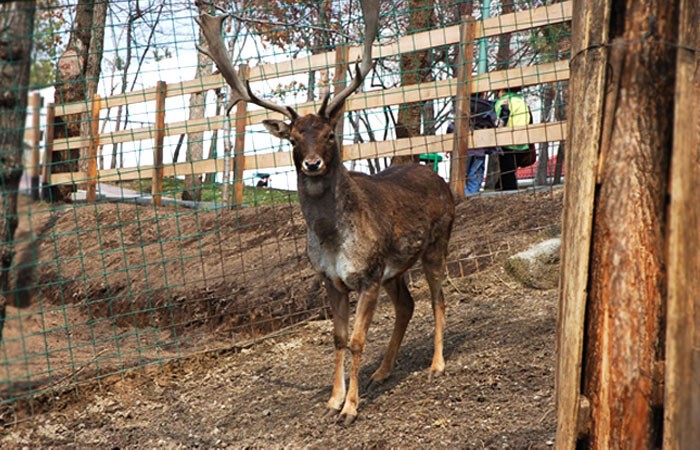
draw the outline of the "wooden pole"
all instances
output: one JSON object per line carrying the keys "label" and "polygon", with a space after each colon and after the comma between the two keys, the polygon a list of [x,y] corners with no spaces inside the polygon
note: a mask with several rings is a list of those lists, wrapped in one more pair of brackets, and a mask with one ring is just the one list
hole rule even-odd
{"label": "wooden pole", "polygon": [[574,5],[574,38],[569,122],[570,126],[564,223],[564,237],[560,307],[557,384],[558,420],[557,446],[575,448],[577,437],[586,433],[586,446],[593,448],[653,448],[662,431],[660,416],[663,380],[663,343],[664,301],[666,281],[665,258],[666,201],[672,130],[674,79],[675,49],[662,44],[676,40],[676,3],[633,4],[625,9],[625,14],[612,19],[612,12],[624,9],[625,1],[613,0],[609,2],[581,2]]}
{"label": "wooden pole", "polygon": [[90,134],[89,145],[87,155],[87,174],[86,197],[87,202],[91,203],[97,201],[97,184],[98,174],[97,155],[99,144],[99,117],[101,106],[101,99],[99,95],[95,95],[92,100],[91,104],[90,123]]}
{"label": "wooden pole", "polygon": [[163,151],[165,132],[165,102],[167,94],[167,83],[163,81],[158,81],[156,88],[156,96],[155,105],[156,109],[155,128],[153,152],[153,158],[154,162],[152,176],[152,195],[153,201],[156,206],[161,206],[162,202],[163,170]]}
{"label": "wooden pole", "polygon": [[31,179],[31,197],[33,201],[38,201],[40,196],[40,173],[41,169],[40,152],[41,133],[40,126],[40,113],[42,98],[38,92],[36,92],[29,98],[29,105],[32,111],[32,142],[30,168],[29,172]]}
{"label": "wooden pole", "polygon": [[585,316],[592,235],[597,162],[600,151],[600,141],[606,84],[607,50],[601,45],[609,39],[609,18],[612,0],[577,2],[574,6],[572,28],[572,52],[569,106],[568,118],[566,170],[567,177],[564,199],[563,228],[557,327],[557,363],[555,380],[556,392],[557,427],[556,440],[559,449],[575,449],[579,435],[586,434],[590,421],[582,406],[588,400],[582,397],[581,387]]}
{"label": "wooden pole", "polygon": [[[667,234],[668,299],[666,341],[664,428],[663,448],[669,450],[695,448],[700,442],[700,251],[700,210],[698,206],[698,181],[700,177],[700,160],[697,153],[700,148],[700,114],[697,106],[700,101],[700,53],[682,48],[678,50],[676,80],[673,151],[670,174],[670,200]],[[695,0],[680,0],[678,45],[687,48],[700,49],[700,36],[697,32],[697,25],[700,21],[700,5]]]}
{"label": "wooden pole", "polygon": [[[235,126],[234,156],[233,160],[234,168],[234,207],[239,208],[243,206],[243,191],[244,189],[243,176],[245,168],[245,134],[247,123],[247,102],[241,101],[236,105]],[[249,68],[246,63],[239,66],[239,78],[244,82],[249,78]]]}
{"label": "wooden pole", "polygon": [[50,103],[47,107],[46,127],[45,138],[44,160],[43,167],[43,176],[42,197],[44,201],[52,202],[50,184],[51,186],[51,167],[53,147],[55,127],[55,103]]}
{"label": "wooden pole", "polygon": [[464,198],[465,183],[470,129],[469,130],[472,69],[474,57],[474,42],[476,34],[476,22],[471,16],[463,16],[460,28],[460,62],[458,66],[457,83],[457,90],[455,102],[454,143],[451,157],[450,186],[454,196],[458,199]]}
{"label": "wooden pole", "polygon": [[[333,83],[334,87],[334,95],[336,95],[346,87],[347,81],[347,65],[349,48],[344,45],[336,47],[336,58],[335,71]],[[341,118],[336,125],[335,133],[337,138],[339,147],[341,150],[341,160],[344,160],[343,150],[344,120]],[[344,118],[345,108],[345,102],[340,116]]]}

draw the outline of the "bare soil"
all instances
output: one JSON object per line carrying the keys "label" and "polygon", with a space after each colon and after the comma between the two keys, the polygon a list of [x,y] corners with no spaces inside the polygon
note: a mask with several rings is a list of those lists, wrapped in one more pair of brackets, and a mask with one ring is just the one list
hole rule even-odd
{"label": "bare soil", "polygon": [[[448,305],[445,375],[429,381],[427,371],[431,361],[433,323],[428,290],[419,270],[410,272],[411,290],[418,304],[392,376],[383,385],[361,393],[360,416],[349,428],[322,419],[331,384],[333,337],[322,288],[304,255],[305,227],[297,206],[264,207],[243,211],[205,211],[109,204],[71,208],[51,213],[34,209],[31,221],[20,225],[18,257],[35,270],[15,273],[21,291],[7,315],[2,391],[5,397],[21,396],[26,390],[50,387],[50,392],[3,405],[4,434],[0,438],[2,446],[94,447],[107,448],[273,447],[548,448],[554,444],[555,420],[553,393],[557,289],[539,290],[519,285],[502,267],[507,257],[560,232],[561,190],[470,198],[460,204],[450,249],[449,277],[444,286]],[[393,311],[389,302],[383,300],[370,329],[360,381],[367,381],[380,362],[391,332]]]}

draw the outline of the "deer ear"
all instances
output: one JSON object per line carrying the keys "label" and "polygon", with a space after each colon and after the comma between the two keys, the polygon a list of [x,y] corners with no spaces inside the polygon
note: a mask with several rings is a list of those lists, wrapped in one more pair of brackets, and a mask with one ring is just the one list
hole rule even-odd
{"label": "deer ear", "polygon": [[279,138],[288,140],[290,136],[290,127],[286,122],[279,120],[263,120],[263,124],[268,131],[275,136]]}
{"label": "deer ear", "polygon": [[334,129],[339,120],[342,120],[345,111],[344,104],[346,102],[341,102],[328,112],[329,123]]}

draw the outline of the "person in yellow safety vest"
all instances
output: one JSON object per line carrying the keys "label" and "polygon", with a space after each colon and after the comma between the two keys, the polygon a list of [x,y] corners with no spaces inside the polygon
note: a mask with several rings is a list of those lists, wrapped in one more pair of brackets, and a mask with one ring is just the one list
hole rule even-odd
{"label": "person in yellow safety vest", "polygon": [[[500,122],[500,126],[513,127],[524,126],[532,123],[532,118],[530,110],[524,99],[520,93],[521,88],[513,88],[509,90],[503,89],[498,92],[498,99],[493,107]],[[530,149],[528,144],[503,146],[503,153],[499,155],[499,161],[501,177],[496,187],[502,190],[517,190],[516,170],[518,166],[526,166],[530,164],[523,164],[522,159],[527,157]]]}

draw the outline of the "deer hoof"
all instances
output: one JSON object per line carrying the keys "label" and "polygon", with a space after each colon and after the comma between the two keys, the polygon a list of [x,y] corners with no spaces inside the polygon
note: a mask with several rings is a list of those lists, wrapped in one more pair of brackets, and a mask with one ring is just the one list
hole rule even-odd
{"label": "deer hoof", "polygon": [[373,376],[368,382],[365,387],[364,391],[366,395],[381,389],[381,385],[384,383],[385,379],[375,379]]}
{"label": "deer hoof", "polygon": [[345,427],[352,425],[355,421],[357,417],[357,415],[353,414],[346,414],[345,417],[343,424]]}
{"label": "deer hoof", "polygon": [[339,409],[331,408],[326,409],[326,410],[324,414],[324,418],[334,421],[337,420],[338,415],[341,411]]}
{"label": "deer hoof", "polygon": [[429,373],[429,378],[428,376],[429,381],[432,381],[443,376],[444,375],[444,371],[432,371],[432,369]]}

